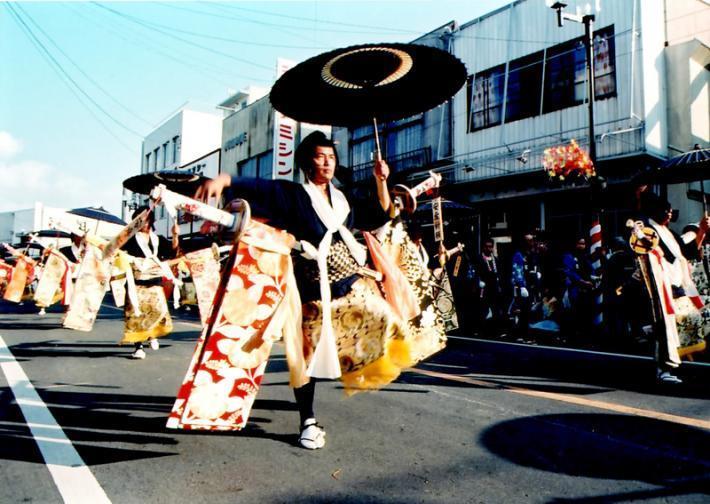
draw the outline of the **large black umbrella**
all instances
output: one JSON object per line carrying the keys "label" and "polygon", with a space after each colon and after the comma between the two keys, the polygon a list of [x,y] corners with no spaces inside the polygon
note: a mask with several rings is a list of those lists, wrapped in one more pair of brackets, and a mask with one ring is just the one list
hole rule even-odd
{"label": "large black umbrella", "polygon": [[86,207],[84,208],[78,208],[67,211],[68,213],[100,221],[121,225],[126,225],[126,222],[114,215],[110,213],[102,207]]}
{"label": "large black umbrella", "polygon": [[703,180],[710,179],[710,149],[706,148],[697,148],[665,161],[657,167],[648,167],[634,177],[634,182],[639,185],[654,184],[672,184],[699,181],[701,182],[701,191],[703,199],[703,211],[707,215],[707,204]]}
{"label": "large black umbrella", "polygon": [[37,237],[58,238],[68,238],[70,239],[72,235],[69,233],[64,231],[52,229],[47,229],[45,230],[41,230],[32,234]]}
{"label": "large black umbrella", "polygon": [[165,185],[167,189],[180,194],[192,196],[195,192],[209,178],[196,174],[179,170],[166,170],[157,172],[147,173],[130,177],[123,182],[123,187],[135,193],[144,194],[149,194],[154,187],[160,184]]}
{"label": "large black umbrella", "polygon": [[710,148],[692,150],[670,159],[655,167],[650,167],[645,169],[634,178],[634,181],[640,184],[671,184],[698,181],[702,181],[710,178]]}
{"label": "large black umbrella", "polygon": [[383,43],[353,46],[334,50],[311,58],[288,70],[273,86],[270,95],[271,102],[275,109],[298,121],[349,127],[362,125],[372,121],[392,121],[408,117],[428,110],[442,103],[456,93],[466,80],[467,74],[464,64],[452,55],[440,49],[416,44]]}

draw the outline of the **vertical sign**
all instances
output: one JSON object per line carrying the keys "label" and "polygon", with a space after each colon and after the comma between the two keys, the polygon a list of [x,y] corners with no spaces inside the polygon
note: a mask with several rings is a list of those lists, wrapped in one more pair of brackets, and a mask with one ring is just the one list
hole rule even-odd
{"label": "vertical sign", "polygon": [[[278,111],[274,110],[274,124],[273,167],[272,179],[284,179],[293,180],[294,176],[294,149],[296,130],[296,121],[284,115]],[[278,57],[277,62],[277,79],[288,70],[295,65],[295,62]]]}
{"label": "vertical sign", "polygon": [[436,242],[443,242],[444,238],[444,232],[442,214],[442,206],[441,197],[437,197],[432,200],[433,223],[434,225],[434,238]]}

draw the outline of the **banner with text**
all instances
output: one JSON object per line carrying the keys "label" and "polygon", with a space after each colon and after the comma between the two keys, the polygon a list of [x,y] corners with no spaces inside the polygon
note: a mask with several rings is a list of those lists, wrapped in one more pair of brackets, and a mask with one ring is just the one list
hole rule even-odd
{"label": "banner with text", "polygon": [[[273,166],[273,179],[281,179],[294,180],[294,157],[296,129],[296,121],[284,115],[278,111],[274,110],[274,125]],[[277,58],[277,67],[276,78],[281,77],[286,71],[295,66],[295,62],[281,58]]]}

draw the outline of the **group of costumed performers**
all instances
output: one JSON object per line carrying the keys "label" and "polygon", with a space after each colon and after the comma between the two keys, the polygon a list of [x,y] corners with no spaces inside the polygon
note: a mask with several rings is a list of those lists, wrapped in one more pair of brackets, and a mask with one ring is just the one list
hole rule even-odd
{"label": "group of costumed performers", "polygon": [[159,346],[158,338],[171,334],[173,325],[169,310],[164,284],[172,291],[172,297],[175,307],[179,300],[179,287],[181,282],[176,278],[172,270],[164,261],[175,258],[179,243],[179,230],[174,225],[171,244],[166,238],[157,235],[154,230],[154,213],[146,206],[137,209],[133,214],[133,220],[146,211],[148,216],[143,226],[122,248],[131,258],[130,262],[133,284],[128,286],[129,294],[124,305],[125,323],[124,334],[121,344],[134,344],[134,350],[132,357],[136,359],[144,359],[146,355],[143,344],[148,341],[152,350],[158,350]]}
{"label": "group of costumed performers", "polygon": [[83,248],[82,235],[71,233],[72,244],[66,247],[58,248],[52,246],[44,247],[38,259],[30,258],[24,250],[14,248],[6,244],[4,246],[11,254],[14,265],[1,260],[0,267],[0,294],[5,300],[17,303],[28,301],[33,301],[40,310],[38,315],[44,315],[47,307],[59,302],[66,308],[69,304],[73,293],[73,280],[76,276]]}
{"label": "group of costumed performers", "polygon": [[10,256],[0,264],[0,287],[3,300],[15,303],[21,303],[32,299],[33,297],[37,279],[40,273],[40,266],[38,261],[27,255],[25,251],[15,248],[8,244],[4,243],[2,245]]}
{"label": "group of costumed performers", "polygon": [[[443,319],[432,302],[434,296],[417,249],[394,211],[387,184],[389,169],[385,161],[375,161],[373,171],[378,203],[350,201],[332,182],[339,159],[333,142],[321,132],[313,132],[302,141],[295,152],[295,163],[305,176],[305,182],[245,178],[222,175],[204,184],[195,197],[208,201],[223,194],[248,200],[254,218],[236,242],[213,304],[213,312],[201,336],[167,424],[171,428],[218,430],[240,430],[246,423],[259,386],[273,342],[282,337],[300,419],[299,445],[310,450],[324,447],[326,431],[317,423],[314,408],[315,386],[318,379],[341,379],[347,394],[383,387],[398,377],[401,371],[445,346]],[[356,240],[354,230],[373,230],[372,236],[365,233],[367,248]]]}
{"label": "group of costumed performers", "polygon": [[84,250],[84,243],[82,235],[75,233],[70,233],[71,244],[58,249],[50,246],[45,249],[43,254],[42,269],[34,295],[35,304],[40,308],[40,315],[45,315],[45,309],[60,301],[65,310],[68,309],[74,291],[73,287]]}
{"label": "group of costumed performers", "polygon": [[710,219],[706,216],[686,233],[679,235],[667,227],[674,215],[670,203],[649,191],[640,193],[641,219],[634,223],[631,239],[632,246],[637,255],[639,273],[649,297],[649,315],[645,318],[655,337],[656,348],[657,376],[661,383],[675,384],[683,382],[671,372],[681,364],[681,359],[706,348],[706,334],[710,332],[709,315],[692,277],[690,262],[701,261],[702,245],[710,224]]}

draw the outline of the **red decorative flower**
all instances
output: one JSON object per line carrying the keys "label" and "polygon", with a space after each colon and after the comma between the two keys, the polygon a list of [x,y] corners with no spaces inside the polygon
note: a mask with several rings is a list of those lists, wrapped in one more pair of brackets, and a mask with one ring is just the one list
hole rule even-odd
{"label": "red decorative flower", "polygon": [[580,147],[573,138],[568,145],[564,145],[547,148],[543,153],[543,167],[551,179],[557,179],[561,181],[572,176],[582,177],[586,179],[596,176],[595,168],[587,152]]}

